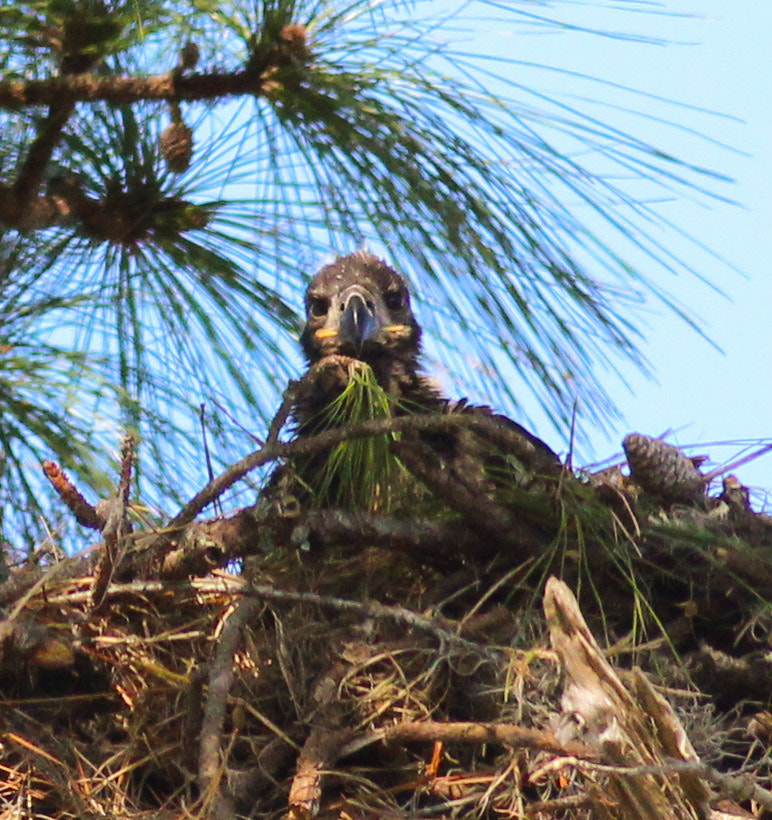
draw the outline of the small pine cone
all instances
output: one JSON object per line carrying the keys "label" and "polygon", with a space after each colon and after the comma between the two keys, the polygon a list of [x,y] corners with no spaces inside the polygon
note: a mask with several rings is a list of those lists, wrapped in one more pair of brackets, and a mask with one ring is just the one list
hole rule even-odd
{"label": "small pine cone", "polygon": [[168,168],[172,173],[182,173],[188,169],[193,151],[193,145],[192,130],[182,122],[172,122],[164,131],[161,136],[161,151]]}
{"label": "small pine cone", "polygon": [[199,60],[200,52],[197,44],[192,41],[187,41],[180,51],[179,60],[179,66],[183,69],[191,69],[195,67]]}
{"label": "small pine cone", "polygon": [[685,455],[677,448],[658,439],[640,434],[630,434],[622,442],[633,480],[645,491],[667,502],[694,503],[704,494],[705,483],[703,477],[690,458]]}

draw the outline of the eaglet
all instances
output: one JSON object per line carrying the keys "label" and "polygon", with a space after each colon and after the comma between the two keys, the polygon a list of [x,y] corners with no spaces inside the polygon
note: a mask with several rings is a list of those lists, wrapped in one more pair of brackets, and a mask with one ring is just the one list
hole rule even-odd
{"label": "eaglet", "polygon": [[[554,474],[560,470],[560,460],[546,444],[516,423],[484,407],[445,398],[420,370],[421,329],[411,309],[407,281],[387,264],[368,252],[361,251],[339,258],[322,268],[310,282],[305,298],[306,324],[301,336],[301,345],[310,369],[297,385],[292,412],[298,437],[309,436],[331,426],[360,419],[330,413],[358,371],[370,373],[382,395],[388,397],[389,415],[452,413],[472,414],[488,419],[491,437],[459,427],[449,432],[404,435],[402,447],[410,447],[411,455],[429,459],[431,470],[442,472],[459,487],[468,489],[470,493],[490,492],[492,465],[502,466],[501,438],[519,438],[518,459],[521,469],[534,474]],[[322,452],[292,466],[294,487],[290,491],[297,496],[312,495],[329,478],[325,463],[331,453]],[[350,472],[335,481],[361,481]],[[496,428],[503,433],[496,445]],[[279,470],[286,482],[286,467]]]}

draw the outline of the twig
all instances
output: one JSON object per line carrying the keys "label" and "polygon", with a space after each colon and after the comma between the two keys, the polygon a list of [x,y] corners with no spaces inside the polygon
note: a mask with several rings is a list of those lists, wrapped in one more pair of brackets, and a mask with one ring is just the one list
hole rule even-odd
{"label": "twig", "polygon": [[526,804],[523,808],[525,815],[540,815],[546,813],[552,813],[556,814],[561,813],[561,816],[574,816],[570,813],[582,808],[589,808],[596,805],[600,799],[598,795],[575,795],[567,797],[541,801]]}
{"label": "twig", "polygon": [[88,502],[56,462],[50,460],[46,460],[41,463],[43,471],[61,499],[70,510],[79,524],[88,528],[101,531],[105,525],[105,517],[92,505]]}
{"label": "twig", "polygon": [[199,512],[236,482],[253,470],[272,460],[309,455],[347,440],[392,433],[449,431],[465,428],[486,432],[500,432],[492,419],[468,414],[453,413],[449,414],[427,414],[368,420],[331,429],[286,443],[269,443],[239,461],[223,472],[193,497],[169,523],[167,529],[179,528],[192,521]]}
{"label": "twig", "polygon": [[121,560],[125,551],[125,540],[131,528],[127,518],[127,511],[130,495],[131,474],[135,456],[136,441],[133,436],[128,435],[124,438],[121,454],[121,468],[119,481],[114,498],[108,504],[109,509],[103,530],[103,548],[94,573],[94,583],[92,589],[91,609],[96,612],[103,603],[106,591],[112,579],[114,571]]}
{"label": "twig", "polygon": [[728,464],[715,469],[709,472],[704,475],[704,480],[707,484],[715,478],[739,467],[764,455],[768,452],[772,451],[772,442],[759,448],[751,453]]}
{"label": "twig", "polygon": [[290,414],[296,399],[297,388],[300,383],[299,381],[291,381],[283,393],[282,402],[270,425],[266,441],[266,445],[272,445],[278,442],[278,437]]}
{"label": "twig", "polygon": [[672,774],[683,774],[694,775],[713,784],[725,795],[739,802],[753,800],[768,811],[772,811],[772,792],[759,786],[751,775],[733,776],[719,772],[707,764],[689,761],[669,760],[659,765],[621,766],[599,763],[584,759],[568,758],[563,762],[582,770],[635,778],[648,775],[666,776]]}
{"label": "twig", "polygon": [[386,728],[383,733],[383,741],[387,743],[402,742],[429,742],[458,743],[472,745],[492,743],[520,748],[528,748],[561,756],[575,758],[582,757],[598,760],[598,753],[590,747],[576,741],[561,743],[550,733],[505,723],[498,724],[490,723],[417,721],[402,723]]}
{"label": "twig", "polygon": [[210,794],[218,809],[218,817],[234,816],[228,795],[216,787],[224,771],[224,764],[220,759],[221,736],[225,720],[228,697],[233,680],[233,659],[243,630],[260,604],[255,598],[246,597],[240,601],[223,628],[209,673],[208,690],[201,730],[198,777],[198,783],[201,794]]}
{"label": "twig", "polygon": [[459,648],[485,655],[492,655],[491,649],[462,638],[455,633],[436,623],[402,607],[386,605],[375,602],[362,602],[322,595],[310,592],[292,592],[262,585],[253,585],[248,588],[247,594],[276,603],[304,603],[337,610],[357,612],[364,617],[383,618],[432,634],[442,642]]}

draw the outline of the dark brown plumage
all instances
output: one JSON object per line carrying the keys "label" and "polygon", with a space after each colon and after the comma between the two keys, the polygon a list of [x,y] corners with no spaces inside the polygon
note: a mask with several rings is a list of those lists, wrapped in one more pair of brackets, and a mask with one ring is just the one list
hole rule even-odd
{"label": "dark brown plumage", "polygon": [[[409,413],[471,413],[486,417],[504,430],[516,433],[525,440],[525,449],[533,455],[524,466],[534,472],[553,472],[560,469],[560,462],[548,446],[519,425],[487,408],[444,398],[420,370],[421,329],[411,309],[407,284],[404,278],[384,262],[370,253],[361,251],[339,258],[322,268],[310,282],[305,299],[306,324],[301,336],[301,345],[314,378],[305,377],[300,383],[292,413],[298,436],[310,435],[330,424],[325,411],[346,386],[350,371],[346,365],[353,359],[370,365],[378,383],[393,400],[393,412],[398,415]],[[500,467],[503,461],[493,440],[483,441],[469,430],[460,429],[453,433],[422,434],[415,442],[417,448],[430,456],[433,470],[450,471],[461,484],[477,492],[490,489],[489,468],[494,461]],[[314,478],[325,455],[319,454],[300,465],[301,484],[314,488]]]}

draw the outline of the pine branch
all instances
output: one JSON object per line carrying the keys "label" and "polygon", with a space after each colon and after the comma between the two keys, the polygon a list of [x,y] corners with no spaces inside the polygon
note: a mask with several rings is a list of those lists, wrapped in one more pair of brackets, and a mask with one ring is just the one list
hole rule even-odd
{"label": "pine branch", "polygon": [[13,218],[4,220],[11,224],[19,220],[35,198],[41,184],[47,166],[59,141],[62,131],[74,108],[74,102],[68,97],[52,100],[48,117],[42,121],[38,129],[38,133],[31,145],[29,151],[16,180],[3,198],[8,201],[4,205],[13,213]]}
{"label": "pine branch", "polygon": [[[138,227],[130,212],[124,214],[114,196],[97,199],[85,195],[79,182],[73,177],[61,177],[52,181],[47,194],[35,197],[21,197],[15,194],[21,178],[11,186],[0,186],[0,220],[12,227],[26,231],[76,223],[85,235],[99,242],[132,242]],[[189,201],[172,197],[162,197],[152,204],[152,214],[165,216],[172,219],[180,232],[190,229],[199,229],[206,226],[208,219],[203,210]]]}
{"label": "pine branch", "polygon": [[38,105],[51,105],[67,96],[77,102],[94,102],[101,101],[116,105],[130,104],[142,101],[162,101],[175,102],[220,99],[231,96],[252,95],[259,96],[263,93],[264,78],[262,73],[251,67],[232,72],[198,73],[184,76],[171,72],[143,77],[109,77],[86,74],[53,77],[40,80],[8,80],[0,82],[0,107],[11,110]]}
{"label": "pine branch", "polygon": [[[246,66],[236,71],[218,71],[187,74],[182,70],[197,61],[197,55],[192,59],[191,43],[186,47],[190,51],[182,54],[178,66],[170,72],[142,77],[99,76],[87,73],[72,74],[37,80],[12,80],[0,81],[0,107],[12,110],[35,105],[60,105],[63,99],[79,102],[105,102],[115,105],[130,104],[142,101],[166,101],[174,103],[218,99],[234,96],[251,95],[258,96],[276,91],[278,70],[285,69],[296,71],[311,58],[304,27],[296,24],[288,24],[281,28],[272,44],[266,48],[255,48]],[[282,76],[281,83],[287,84],[290,77]]]}

